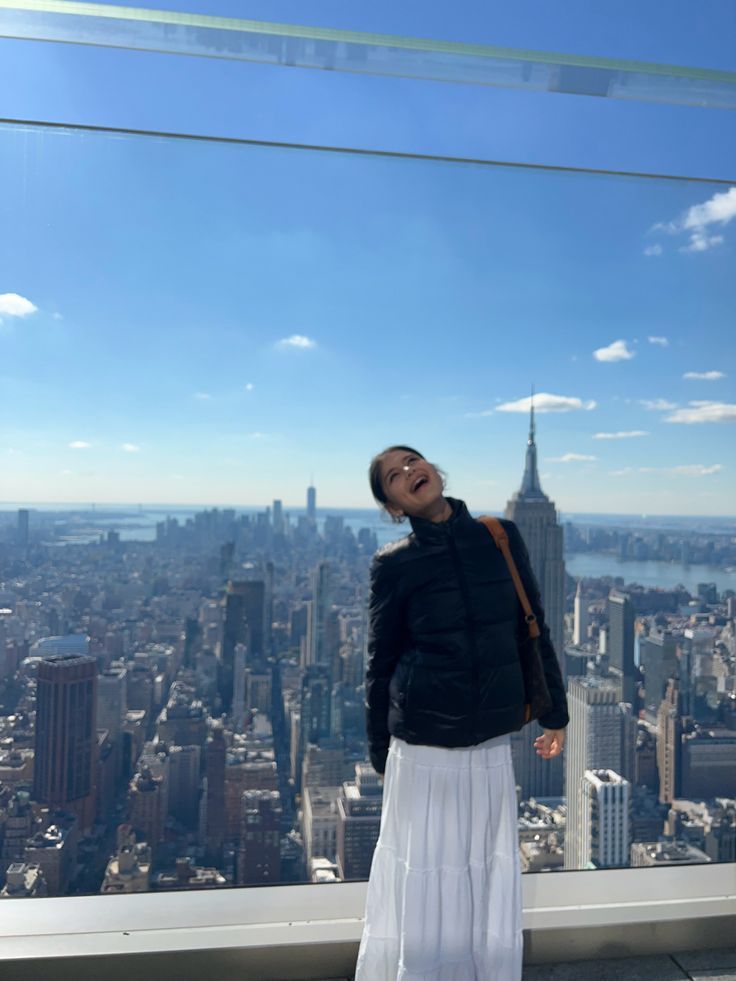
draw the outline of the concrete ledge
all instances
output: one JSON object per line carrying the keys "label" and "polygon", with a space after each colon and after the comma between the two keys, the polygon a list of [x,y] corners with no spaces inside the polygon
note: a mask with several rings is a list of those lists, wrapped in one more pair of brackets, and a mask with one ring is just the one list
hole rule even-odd
{"label": "concrete ledge", "polygon": [[[203,976],[246,979],[309,979],[349,977],[354,967],[362,926],[366,883],[302,885],[131,895],[5,900],[0,908],[0,977],[7,980],[40,978],[78,981],[152,976],[197,981]],[[700,949],[722,945],[725,939],[736,934],[736,864],[641,869],[546,873],[522,877],[526,958],[529,965]]]}

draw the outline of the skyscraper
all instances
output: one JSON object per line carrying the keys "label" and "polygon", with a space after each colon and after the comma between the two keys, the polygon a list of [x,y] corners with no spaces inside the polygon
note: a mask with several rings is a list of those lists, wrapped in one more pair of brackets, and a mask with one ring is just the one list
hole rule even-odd
{"label": "skyscraper", "polygon": [[97,726],[102,729],[107,729],[113,739],[117,738],[120,734],[124,717],[127,710],[126,690],[127,686],[127,669],[121,665],[117,665],[99,674],[97,681]]}
{"label": "skyscraper", "polygon": [[207,741],[205,753],[207,794],[206,819],[206,848],[210,861],[217,865],[222,861],[222,852],[226,831],[225,786],[225,778],[227,747],[221,723],[214,723],[211,728],[210,736]]}
{"label": "skyscraper", "polygon": [[280,861],[280,836],[282,809],[280,794],[274,790],[250,790],[243,792],[241,800],[241,832],[237,858],[237,885],[275,884],[281,882]]}
{"label": "skyscraper", "polygon": [[337,801],[337,861],[343,881],[368,878],[374,850],[379,836],[383,798],[383,785],[378,776],[369,764],[359,763],[355,766],[355,781],[342,784]]}
{"label": "skyscraper", "polygon": [[664,695],[660,703],[657,718],[657,767],[659,774],[659,802],[670,803],[680,794],[681,784],[682,749],[682,717],[680,701],[679,679],[669,678]]}
{"label": "skyscraper", "polygon": [[582,782],[583,809],[583,839],[584,867],[607,868],[617,868],[628,867],[630,863],[631,827],[631,809],[632,803],[630,782],[610,768],[586,770]]}
{"label": "skyscraper", "polygon": [[568,700],[570,716],[566,746],[567,761],[566,770],[567,821],[565,836],[565,869],[583,869],[590,860],[589,838],[591,834],[589,804],[584,784],[586,771],[609,769],[627,778],[633,765],[633,751],[635,736],[635,722],[632,718],[629,706],[621,702],[621,687],[616,678],[588,676],[571,678],[568,687]]}
{"label": "skyscraper", "polygon": [[330,566],[328,562],[322,561],[314,570],[312,576],[312,599],[308,611],[306,665],[322,665],[331,666],[327,640],[327,621],[331,603],[330,588]]}
{"label": "skyscraper", "polygon": [[[563,533],[554,504],[542,490],[538,472],[534,409],[532,400],[529,432],[524,471],[520,488],[507,503],[505,517],[515,522],[527,546],[533,571],[537,579],[551,639],[558,656],[562,659],[564,634],[565,569],[563,555]],[[531,725],[525,727],[512,741],[517,782],[522,786],[522,797],[560,796],[562,792],[563,756],[551,760],[542,760],[535,752],[533,742],[539,731],[538,727]]]}
{"label": "skyscraper", "polygon": [[588,638],[588,628],[589,624],[588,605],[583,595],[582,586],[582,579],[579,579],[577,584],[576,593],[574,601],[574,615],[573,644],[578,647],[584,645]]}
{"label": "skyscraper", "polygon": [[647,717],[656,718],[660,703],[664,696],[667,680],[678,673],[679,664],[677,654],[677,644],[675,636],[669,630],[659,633],[652,632],[640,642],[640,659],[644,670],[645,692],[645,706]]}
{"label": "skyscraper", "polygon": [[224,616],[218,687],[224,711],[229,712],[232,706],[235,662],[235,645],[244,644],[248,647],[249,663],[264,656],[265,584],[261,580],[229,581],[224,599]]}
{"label": "skyscraper", "polygon": [[634,660],[634,641],[635,619],[633,606],[628,595],[612,590],[608,597],[608,608],[609,626],[608,649],[610,664],[621,675],[623,687],[623,700],[635,706],[636,678],[636,670]]}
{"label": "skyscraper", "polygon": [[311,485],[307,489],[307,518],[312,523],[316,522],[316,488]]}
{"label": "skyscraper", "polygon": [[38,663],[34,766],[34,798],[37,802],[73,812],[77,815],[82,831],[92,826],[95,814],[96,698],[97,669],[95,659],[85,655],[51,655]]}
{"label": "skyscraper", "polygon": [[23,549],[27,548],[29,541],[29,513],[28,509],[19,509],[17,513],[17,544]]}
{"label": "skyscraper", "polygon": [[235,644],[234,661],[233,701],[232,708],[233,724],[235,732],[242,732],[245,724],[245,708],[246,660],[247,648],[245,644]]}

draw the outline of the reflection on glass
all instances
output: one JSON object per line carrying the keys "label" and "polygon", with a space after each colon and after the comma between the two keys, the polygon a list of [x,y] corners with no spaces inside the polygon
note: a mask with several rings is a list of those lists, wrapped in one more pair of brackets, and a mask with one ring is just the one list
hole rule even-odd
{"label": "reflection on glass", "polygon": [[4,228],[0,304],[2,504],[0,511],[0,885],[3,897],[127,892],[365,878],[380,823],[382,785],[366,761],[363,700],[367,570],[374,550],[406,530],[384,521],[370,504],[365,466],[382,444],[407,439],[430,451],[474,513],[507,511],[526,537],[567,679],[572,717],[564,760],[539,765],[525,731],[513,737],[522,863],[527,871],[732,861],[736,810],[736,547],[726,434],[736,414],[731,359],[734,187],[705,184],[5,126],[0,133]]}
{"label": "reflection on glass", "polygon": [[0,0],[0,36],[232,59],[284,66],[436,80],[574,94],[730,109],[736,108],[736,73],[724,71],[426,39],[265,22],[188,13],[63,0]]}

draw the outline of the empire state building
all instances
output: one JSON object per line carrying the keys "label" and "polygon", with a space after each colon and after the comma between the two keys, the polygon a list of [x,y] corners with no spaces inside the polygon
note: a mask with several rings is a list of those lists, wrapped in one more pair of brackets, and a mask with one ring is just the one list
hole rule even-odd
{"label": "empire state building", "polygon": [[[538,472],[534,409],[532,396],[529,435],[527,445],[524,471],[520,488],[507,503],[504,516],[515,522],[527,546],[532,567],[539,584],[542,602],[553,645],[564,670],[564,627],[565,571],[563,555],[563,533],[554,504],[542,490]],[[539,732],[537,725],[528,725],[513,740],[517,782],[521,785],[522,798],[560,795],[562,791],[562,756],[546,762],[537,756],[533,746],[533,739]]]}

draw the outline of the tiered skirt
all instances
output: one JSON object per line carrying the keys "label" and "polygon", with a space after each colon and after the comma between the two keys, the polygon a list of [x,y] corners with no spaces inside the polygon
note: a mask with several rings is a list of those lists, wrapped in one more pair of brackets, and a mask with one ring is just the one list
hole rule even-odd
{"label": "tiered skirt", "polygon": [[372,862],[367,894],[365,922],[354,979],[361,981],[520,981],[522,966],[522,908],[515,783],[509,735],[502,735],[473,747],[449,748],[409,744],[392,736],[386,768],[380,834]]}

